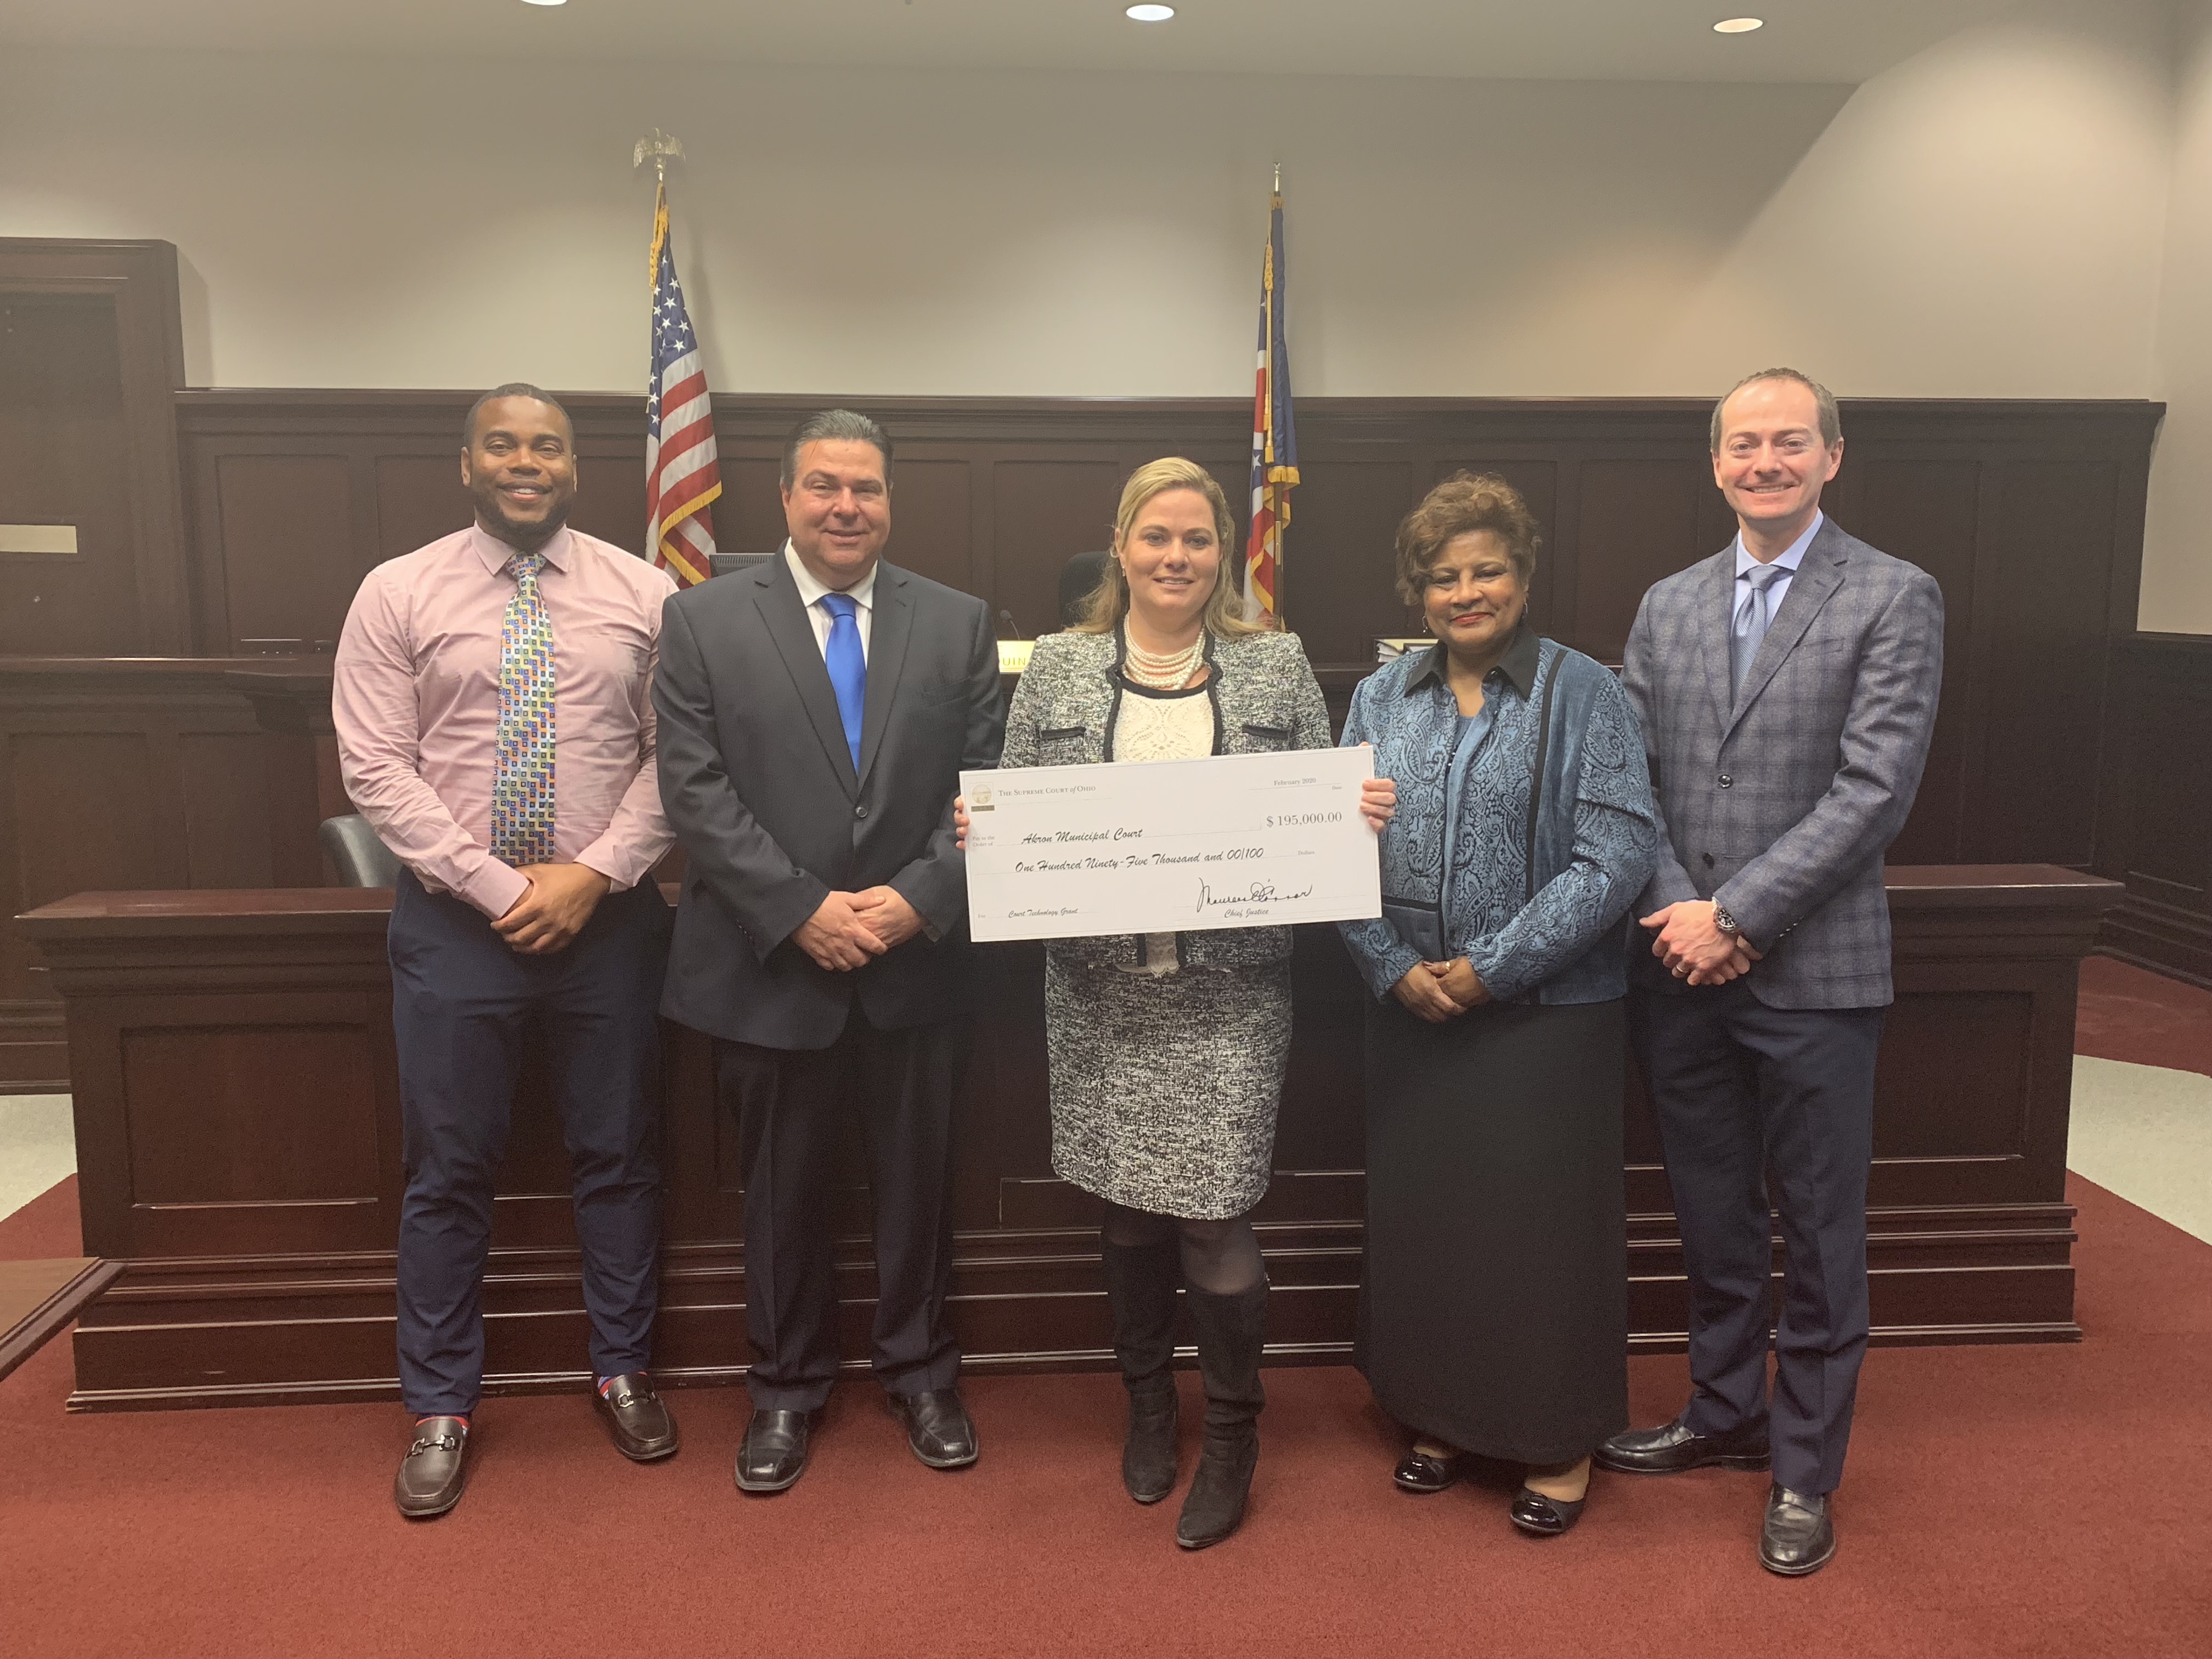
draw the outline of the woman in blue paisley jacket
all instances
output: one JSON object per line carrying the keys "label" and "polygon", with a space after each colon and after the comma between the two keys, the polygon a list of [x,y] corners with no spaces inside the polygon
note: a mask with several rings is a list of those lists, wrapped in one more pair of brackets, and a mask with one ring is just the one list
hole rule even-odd
{"label": "woman in blue paisley jacket", "polygon": [[[1266,1191],[1291,1030],[1290,928],[1279,927],[1053,939],[1046,948],[1046,1005],[1054,1171],[1107,1201],[1101,1244],[1118,1357],[1130,1399],[1122,1481],[1138,1503],[1158,1503],[1176,1486],[1177,1394],[1171,1370],[1178,1284],[1191,1317],[1207,1403],[1201,1459],[1176,1526],[1179,1545],[1199,1549],[1228,1536],[1241,1522],[1256,1459],[1267,1282],[1249,1213]],[[1297,636],[1245,623],[1228,564],[1236,522],[1221,486],[1197,463],[1171,457],[1138,468],[1122,491],[1111,553],[1082,618],[1068,631],[1039,639],[1011,703],[1001,765],[1014,767],[1140,762],[1332,746],[1331,725],[1320,689]],[[1361,807],[1375,825],[1388,820],[1389,784],[1365,784]]]}
{"label": "woman in blue paisley jacket", "polygon": [[1504,480],[1460,475],[1433,489],[1397,534],[1397,586],[1438,640],[1392,662],[1358,686],[1342,742],[1374,744],[1376,772],[1397,781],[1397,816],[1382,837],[1383,918],[1339,925],[1371,993],[1366,1043],[1367,1229],[1357,1358],[1382,1407],[1418,1437],[1395,1477],[1406,1491],[1433,1493],[1454,1482],[1468,1454],[1524,1466],[1510,1518],[1526,1532],[1553,1536],[1572,1527],[1586,1501],[1590,1451],[1627,1423],[1623,1108],[1626,913],[1654,867],[1656,822],[1640,732],[1629,699],[1601,664],[1537,635],[1525,616],[1540,536],[1526,503]]}

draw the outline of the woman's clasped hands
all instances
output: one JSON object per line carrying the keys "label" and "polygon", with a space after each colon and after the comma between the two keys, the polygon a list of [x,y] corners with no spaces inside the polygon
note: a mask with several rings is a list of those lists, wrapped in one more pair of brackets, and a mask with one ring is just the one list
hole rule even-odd
{"label": "woman's clasped hands", "polygon": [[1393,988],[1395,996],[1409,1012],[1431,1023],[1442,1024],[1491,1000],[1489,991],[1466,957],[1443,962],[1421,961],[1407,972]]}

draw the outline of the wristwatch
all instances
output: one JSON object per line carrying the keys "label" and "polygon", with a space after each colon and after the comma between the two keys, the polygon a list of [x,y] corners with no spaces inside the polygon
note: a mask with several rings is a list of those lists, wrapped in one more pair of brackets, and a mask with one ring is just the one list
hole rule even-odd
{"label": "wristwatch", "polygon": [[1733,939],[1741,936],[1741,926],[1723,906],[1716,900],[1713,903],[1713,921],[1717,930],[1722,933]]}

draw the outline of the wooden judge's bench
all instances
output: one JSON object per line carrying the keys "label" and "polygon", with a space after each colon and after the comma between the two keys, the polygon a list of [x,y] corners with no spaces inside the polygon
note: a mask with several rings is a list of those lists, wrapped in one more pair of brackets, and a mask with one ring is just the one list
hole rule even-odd
{"label": "wooden judge's bench", "polygon": [[[65,1005],[86,1252],[122,1264],[121,1275],[76,1328],[76,1408],[93,1409],[394,1397],[393,1252],[401,1189],[400,1121],[384,939],[388,892],[301,889],[82,893],[21,917]],[[1875,1340],[1893,1343],[2073,1340],[2072,1217],[2063,1188],[2077,967],[2118,885],[2051,866],[1893,867],[1898,993],[1881,1057],[1870,1213]],[[1050,1173],[1040,946],[983,946],[975,1059],[958,1107],[953,1320],[973,1367],[1031,1370],[1109,1364],[1108,1324],[1096,1255],[1096,1201]],[[1361,987],[1332,927],[1297,930],[1295,1034],[1272,1188],[1258,1214],[1275,1296],[1269,1356],[1278,1363],[1340,1361],[1348,1355],[1362,1237]],[[666,1033],[665,1250],[655,1375],[672,1384],[733,1381],[744,1365],[742,1209],[735,1127],[716,1108],[706,1039],[672,1026]],[[525,1077],[499,1199],[485,1301],[493,1392],[584,1387],[586,1337],[562,1145],[541,1074]],[[1649,1113],[1632,1084],[1628,1143],[1632,1342],[1645,1351],[1681,1344],[1686,1311],[1679,1240]],[[850,1365],[860,1364],[873,1291],[863,1189],[840,1194],[840,1279]]]}

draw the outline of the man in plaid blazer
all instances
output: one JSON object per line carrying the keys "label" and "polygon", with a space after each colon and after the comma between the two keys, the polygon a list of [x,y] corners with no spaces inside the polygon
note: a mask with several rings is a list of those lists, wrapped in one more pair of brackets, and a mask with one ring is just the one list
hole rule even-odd
{"label": "man in plaid blazer", "polygon": [[[1759,1559],[1784,1575],[1817,1571],[1836,1547],[1828,1496],[1839,1484],[1869,1321],[1865,1218],[1876,1050],[1893,982],[1882,858],[1914,801],[1936,711],[1942,672],[1942,598],[1930,576],[1852,538],[1820,514],[1820,497],[1844,454],[1834,398],[1802,374],[1778,368],[1747,378],[1716,408],[1711,434],[1715,479],[1740,519],[1730,547],[1650,588],[1626,644],[1624,682],[1640,714],[1662,814],[1659,866],[1644,896],[1631,995],[1631,1034],[1656,1114],[1690,1279],[1691,1401],[1670,1425],[1615,1436],[1596,1455],[1609,1469],[1658,1474],[1710,1466],[1773,1469]],[[1772,1401],[1768,1401],[1769,1166],[1788,1255]]]}

